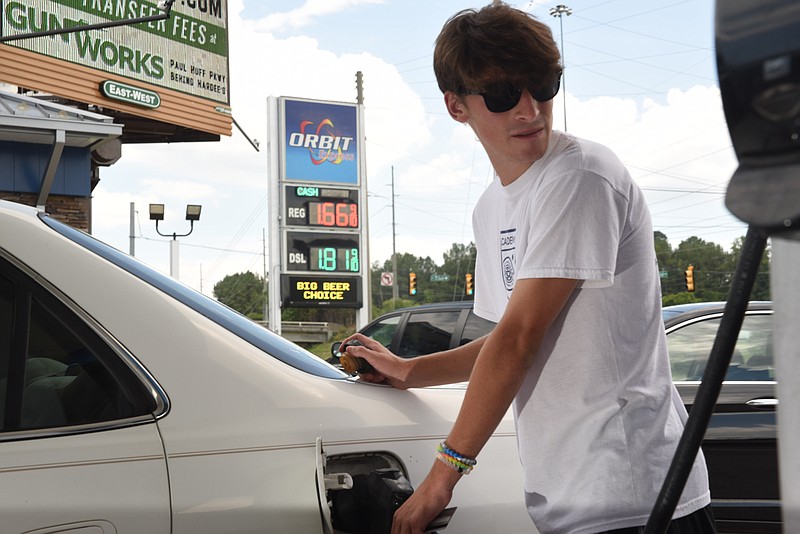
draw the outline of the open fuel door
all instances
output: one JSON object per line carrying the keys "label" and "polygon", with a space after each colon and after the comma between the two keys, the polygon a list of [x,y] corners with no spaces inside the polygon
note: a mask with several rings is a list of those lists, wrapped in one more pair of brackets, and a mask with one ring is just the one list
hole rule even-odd
{"label": "open fuel door", "polygon": [[[413,493],[413,489],[407,477],[405,467],[399,459],[389,452],[377,451],[333,455],[329,456],[324,451],[321,438],[317,438],[317,484],[324,534],[390,534],[393,514]],[[427,532],[445,528],[455,509],[451,507],[436,519]]]}

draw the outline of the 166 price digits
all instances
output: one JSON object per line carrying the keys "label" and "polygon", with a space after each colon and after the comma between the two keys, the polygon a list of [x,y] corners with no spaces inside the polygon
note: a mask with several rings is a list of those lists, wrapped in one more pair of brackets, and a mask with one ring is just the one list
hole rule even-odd
{"label": "166 price digits", "polygon": [[310,225],[331,227],[358,228],[359,224],[358,215],[358,207],[356,203],[342,202],[308,202],[309,220]]}

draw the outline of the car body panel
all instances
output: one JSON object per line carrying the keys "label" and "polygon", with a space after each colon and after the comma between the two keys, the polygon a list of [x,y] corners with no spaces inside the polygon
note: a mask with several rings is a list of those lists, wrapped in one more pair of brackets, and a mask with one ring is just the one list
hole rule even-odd
{"label": "car body panel", "polygon": [[[228,317],[221,306],[140,265],[143,278],[73,242],[41,222],[35,211],[0,202],[0,249],[99,330],[117,345],[121,357],[129,358],[158,404],[149,421],[138,419],[113,425],[51,428],[35,432],[0,433],[0,499],[4,533],[58,527],[70,522],[74,531],[88,527],[119,532],[234,533],[275,531],[312,533],[325,531],[317,488],[318,442],[322,442],[326,456],[383,451],[398,457],[413,485],[419,485],[435,460],[436,445],[449,433],[465,394],[463,385],[402,391],[353,379],[298,347],[243,319]],[[451,505],[459,508],[449,527],[452,532],[480,533],[496,527],[506,532],[530,532],[531,524],[524,505],[521,475],[517,462],[513,422],[508,414],[481,455],[481,467],[457,488]]]}
{"label": "car body panel", "polygon": [[[730,364],[701,446],[708,466],[714,512],[720,532],[781,532],[781,520],[777,449],[776,390],[771,352],[771,304],[767,302],[754,302],[749,305]],[[690,411],[699,388],[703,368],[687,372],[685,362],[694,358],[705,363],[710,353],[725,303],[699,303],[692,305],[665,308],[665,323],[676,386],[686,406]],[[695,380],[678,380],[692,374],[697,375]]]}
{"label": "car body panel", "polygon": [[111,524],[119,532],[168,532],[170,525],[169,492],[166,461],[156,427],[154,423],[85,434],[65,435],[0,443],[0,512],[2,532],[24,532],[59,525],[76,524],[58,532],[89,532],[88,525]]}

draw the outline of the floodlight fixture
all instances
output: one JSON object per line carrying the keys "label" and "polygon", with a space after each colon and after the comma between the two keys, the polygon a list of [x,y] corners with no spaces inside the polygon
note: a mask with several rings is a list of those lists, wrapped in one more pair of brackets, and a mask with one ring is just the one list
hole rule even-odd
{"label": "floodlight fixture", "polygon": [[164,204],[149,204],[149,212],[150,220],[160,221],[164,219],[165,208]]}
{"label": "floodlight fixture", "polygon": [[199,220],[201,212],[202,206],[198,205],[190,204],[186,206],[186,220],[190,222],[190,228],[188,232],[181,234],[175,232],[171,233],[162,233],[159,227],[159,222],[164,220],[165,216],[165,209],[164,204],[150,204],[149,210],[150,214],[150,219],[156,221],[156,230],[158,234],[164,237],[170,237],[174,240],[180,237],[185,237],[192,234],[194,222]]}
{"label": "floodlight fixture", "polygon": [[190,227],[187,233],[179,234],[175,232],[171,233],[162,233],[159,227],[159,222],[164,220],[165,210],[164,204],[150,204],[149,209],[150,219],[155,221],[156,231],[161,237],[171,237],[170,246],[170,274],[174,279],[179,279],[179,250],[178,237],[186,237],[192,233],[194,222],[199,220],[201,212],[202,205],[190,204],[186,206],[186,220],[190,222]]}
{"label": "floodlight fixture", "polygon": [[186,220],[193,222],[199,220],[201,212],[202,206],[200,205],[195,205],[189,204],[186,208]]}

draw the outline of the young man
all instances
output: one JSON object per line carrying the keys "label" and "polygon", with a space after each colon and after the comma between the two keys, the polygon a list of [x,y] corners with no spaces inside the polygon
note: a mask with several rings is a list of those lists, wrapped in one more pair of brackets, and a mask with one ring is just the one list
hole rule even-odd
{"label": "young man", "polygon": [[[366,358],[377,371],[361,375],[365,380],[387,382],[402,389],[470,379],[461,410],[451,433],[440,446],[429,475],[395,516],[393,533],[419,533],[446,506],[459,479],[475,466],[475,458],[513,402],[528,510],[540,533],[637,532],[647,521],[681,435],[686,413],[672,383],[660,306],[660,290],[650,217],[642,194],[614,153],[601,146],[552,130],[552,100],[559,88],[560,56],[549,28],[524,12],[501,3],[457,13],[445,25],[436,42],[433,65],[450,116],[475,130],[498,175],[477,203],[472,220],[477,248],[475,313],[498,323],[492,334],[457,349],[408,360],[399,359],[370,338],[355,336],[364,346],[347,349],[353,355]],[[670,532],[714,533],[705,463],[699,454],[675,513]]]}

